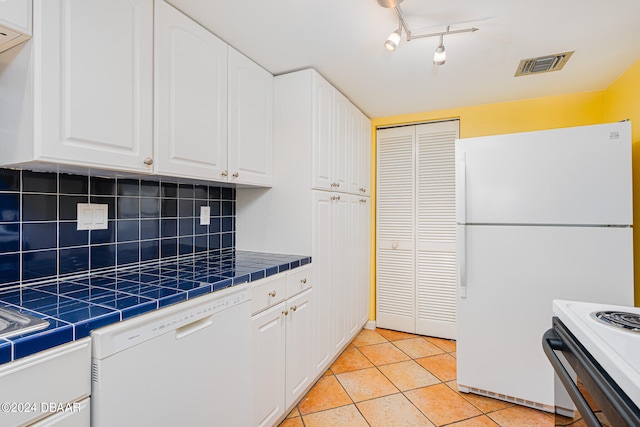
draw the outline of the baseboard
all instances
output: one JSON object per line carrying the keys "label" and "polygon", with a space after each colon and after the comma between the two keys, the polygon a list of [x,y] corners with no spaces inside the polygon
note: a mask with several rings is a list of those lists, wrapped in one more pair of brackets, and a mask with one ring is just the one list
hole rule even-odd
{"label": "baseboard", "polygon": [[364,329],[371,330],[375,330],[376,328],[376,321],[374,320],[370,320],[364,325]]}

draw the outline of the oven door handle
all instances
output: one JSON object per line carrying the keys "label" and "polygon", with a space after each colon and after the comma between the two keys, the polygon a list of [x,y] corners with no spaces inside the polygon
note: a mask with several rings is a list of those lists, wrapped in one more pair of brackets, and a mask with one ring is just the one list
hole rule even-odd
{"label": "oven door handle", "polygon": [[567,349],[559,335],[552,329],[550,329],[543,334],[542,344],[544,351],[551,363],[555,371],[584,420],[589,427],[601,427],[601,424],[591,409],[573,381],[573,380],[554,351],[563,351]]}

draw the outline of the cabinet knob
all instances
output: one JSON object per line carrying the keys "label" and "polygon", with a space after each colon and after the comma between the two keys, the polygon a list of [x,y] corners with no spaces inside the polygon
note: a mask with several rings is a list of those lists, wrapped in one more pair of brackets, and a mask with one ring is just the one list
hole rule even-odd
{"label": "cabinet knob", "polygon": [[331,200],[340,200],[340,196],[333,196],[332,195]]}
{"label": "cabinet knob", "polygon": [[295,305],[291,307],[291,310],[295,312],[297,310],[297,306]]}
{"label": "cabinet knob", "polygon": [[143,162],[145,165],[150,166],[153,164],[153,159],[148,157],[144,159]]}
{"label": "cabinet knob", "polygon": [[398,244],[397,242],[393,242],[391,246],[393,250],[394,249],[397,249],[399,245]]}
{"label": "cabinet knob", "polygon": [[366,188],[360,188],[359,190],[361,191],[359,192],[366,193]]}
{"label": "cabinet knob", "polygon": [[236,178],[239,177],[239,173],[237,172],[235,172],[231,175]]}
{"label": "cabinet knob", "polygon": [[287,316],[288,314],[288,310],[283,310],[282,313],[283,315]]}
{"label": "cabinet knob", "polygon": [[361,204],[362,203],[366,203],[366,199],[360,199]]}
{"label": "cabinet knob", "polygon": [[225,170],[221,172],[221,176],[225,177],[228,176],[228,171]]}
{"label": "cabinet knob", "polygon": [[267,294],[271,297],[275,297],[276,295],[276,291],[274,290],[270,292]]}
{"label": "cabinet knob", "polygon": [[307,283],[307,279],[305,278],[304,278],[299,281],[303,284],[306,284]]}

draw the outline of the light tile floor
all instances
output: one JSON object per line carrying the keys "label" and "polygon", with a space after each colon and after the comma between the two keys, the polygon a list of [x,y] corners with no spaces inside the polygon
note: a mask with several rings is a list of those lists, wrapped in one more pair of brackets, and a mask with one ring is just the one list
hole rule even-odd
{"label": "light tile floor", "polygon": [[280,427],[401,427],[444,426],[467,427],[554,427],[554,415],[502,401],[471,394],[458,393],[456,381],[456,344],[452,341],[382,329],[362,331],[280,425]]}

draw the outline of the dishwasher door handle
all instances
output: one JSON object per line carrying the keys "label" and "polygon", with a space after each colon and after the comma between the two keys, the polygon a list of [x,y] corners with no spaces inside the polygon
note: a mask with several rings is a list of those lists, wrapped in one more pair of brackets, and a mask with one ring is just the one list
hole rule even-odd
{"label": "dishwasher door handle", "polygon": [[200,319],[176,329],[175,332],[175,338],[180,339],[199,331],[208,327],[214,324],[213,315]]}

